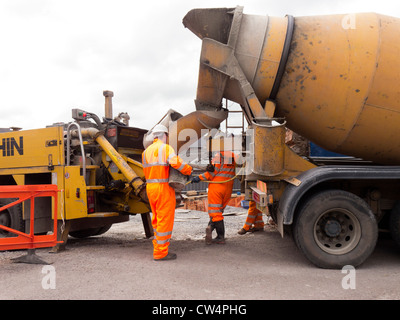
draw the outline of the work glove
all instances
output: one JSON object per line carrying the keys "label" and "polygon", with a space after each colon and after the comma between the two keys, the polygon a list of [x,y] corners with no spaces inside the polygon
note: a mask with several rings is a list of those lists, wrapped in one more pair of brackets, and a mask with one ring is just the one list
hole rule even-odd
{"label": "work glove", "polygon": [[200,182],[200,180],[199,176],[196,176],[192,178],[191,183],[196,183]]}
{"label": "work glove", "polygon": [[215,169],[214,165],[210,164],[208,164],[206,168],[206,171],[213,173],[215,170]]}

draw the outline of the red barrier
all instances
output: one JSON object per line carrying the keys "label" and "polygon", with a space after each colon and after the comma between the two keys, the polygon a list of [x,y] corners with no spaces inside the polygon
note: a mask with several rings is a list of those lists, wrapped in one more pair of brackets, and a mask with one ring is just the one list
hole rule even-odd
{"label": "red barrier", "polygon": [[[63,241],[57,241],[57,216],[58,198],[57,196],[58,190],[56,185],[26,185],[22,186],[0,186],[0,198],[16,198],[19,199],[9,204],[0,207],[0,216],[4,210],[30,199],[30,227],[29,234],[0,225],[0,229],[17,235],[17,237],[12,237],[0,238],[0,250],[34,249],[39,248],[52,247]],[[46,235],[34,235],[34,205],[36,197],[51,197],[54,199],[53,214],[54,225],[52,234]]]}

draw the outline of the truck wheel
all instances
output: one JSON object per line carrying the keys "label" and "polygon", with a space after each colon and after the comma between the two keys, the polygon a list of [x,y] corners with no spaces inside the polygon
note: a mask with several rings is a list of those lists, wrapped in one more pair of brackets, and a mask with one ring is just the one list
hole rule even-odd
{"label": "truck wheel", "polygon": [[111,228],[112,224],[111,224],[98,228],[92,228],[75,231],[69,232],[69,236],[70,235],[75,238],[81,239],[89,237],[94,236],[100,235],[105,233]]}
{"label": "truck wheel", "polygon": [[[22,206],[23,205],[19,204],[0,212],[0,225],[1,225],[20,231],[24,232],[24,224],[22,212]],[[2,198],[4,199],[0,199],[0,207],[9,204],[17,199],[6,199]],[[6,231],[0,229],[0,237],[17,236]]]}
{"label": "truck wheel", "polygon": [[112,224],[109,224],[104,226],[100,228],[99,228],[95,235],[101,235],[107,232],[112,226]]}
{"label": "truck wheel", "polygon": [[96,235],[100,228],[88,228],[90,229],[85,229],[74,231],[69,232],[69,235],[73,237],[78,239],[82,239],[90,237]]}
{"label": "truck wheel", "polygon": [[390,216],[389,226],[391,235],[396,244],[400,246],[400,202],[399,203],[398,201],[391,211]]}
{"label": "truck wheel", "polygon": [[378,237],[378,227],[375,217],[366,202],[354,194],[340,190],[330,190],[315,194],[306,201],[302,206],[296,218],[294,228],[294,238],[297,245],[303,252],[308,259],[317,266],[322,268],[339,269],[346,265],[358,266],[368,258],[375,248]]}

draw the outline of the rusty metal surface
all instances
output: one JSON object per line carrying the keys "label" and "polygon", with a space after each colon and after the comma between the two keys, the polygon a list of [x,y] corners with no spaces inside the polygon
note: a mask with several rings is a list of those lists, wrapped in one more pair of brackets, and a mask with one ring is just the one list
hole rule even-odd
{"label": "rusty metal surface", "polygon": [[196,142],[202,135],[202,130],[217,128],[221,122],[225,120],[228,115],[228,111],[224,109],[221,109],[217,111],[195,111],[171,123],[169,127],[169,143],[178,154],[186,151],[192,143]]}
{"label": "rusty metal surface", "polygon": [[217,8],[215,9],[194,9],[188,12],[186,16],[183,18],[183,22],[184,26],[190,30],[201,39],[206,38],[210,38],[226,44],[228,41],[230,30],[231,25],[233,18],[232,12],[236,9],[234,8]]}
{"label": "rusty metal surface", "polygon": [[[397,128],[400,121],[400,92],[397,85],[400,81],[399,44],[400,32],[400,19],[369,13],[364,14],[303,17],[295,18],[288,60],[282,58],[288,45],[289,17],[280,18],[245,15],[237,7],[233,18],[228,9],[197,9],[188,13],[183,23],[203,40],[203,48],[196,105],[199,109],[218,108],[223,97],[239,103],[245,112],[247,121],[252,121],[258,112],[259,106],[263,108],[267,100],[276,94],[277,109],[273,116],[287,118],[287,127],[328,150],[384,164],[400,164],[400,141],[397,136]],[[279,75],[282,67],[284,71],[280,82]],[[354,24],[343,23],[353,18]],[[240,28],[237,28],[236,21],[240,21]]]}
{"label": "rusty metal surface", "polygon": [[400,144],[397,135],[397,128],[400,121],[400,94],[398,88],[400,77],[399,51],[400,19],[371,14],[354,14],[355,28],[344,28],[342,22],[347,15],[339,15],[296,18],[295,29],[288,63],[277,98],[279,114],[287,119],[288,127],[316,143],[329,150],[385,164],[400,164]]}
{"label": "rusty metal surface", "polygon": [[[219,107],[223,98],[239,103],[243,108],[249,123],[257,118],[266,116],[263,107],[275,85],[285,46],[288,24],[287,18],[270,18],[266,16],[247,15],[243,14],[243,7],[236,7],[230,14],[228,9],[197,9],[188,13],[184,20],[185,25],[203,40],[196,104],[197,110],[205,110]],[[212,28],[221,28],[223,35],[212,31]],[[226,19],[227,15],[231,17],[233,12],[233,19]],[[230,30],[227,38],[226,30]]]}
{"label": "rusty metal surface", "polygon": [[280,123],[272,124],[271,123],[259,124],[253,123],[254,135],[254,158],[254,166],[253,173],[266,176],[275,176],[280,174],[284,171],[285,147],[285,123],[279,124]]}

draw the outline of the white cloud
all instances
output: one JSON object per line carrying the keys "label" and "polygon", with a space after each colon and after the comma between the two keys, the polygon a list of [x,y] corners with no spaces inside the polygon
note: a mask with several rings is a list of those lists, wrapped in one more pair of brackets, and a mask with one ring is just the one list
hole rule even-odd
{"label": "white cloud", "polygon": [[[193,111],[196,92],[201,41],[182,25],[182,18],[191,8],[222,7],[236,7],[230,1],[208,0],[172,0],[168,1],[94,0],[1,0],[0,5],[0,34],[2,42],[0,53],[0,77],[1,107],[0,127],[17,126],[27,128],[43,127],[54,122],[67,122],[71,120],[71,108],[80,107],[103,116],[104,108],[103,90],[114,90],[114,114],[125,110],[131,115],[131,125],[149,129],[171,107],[184,114]],[[278,16],[289,14],[293,16],[372,11],[400,17],[400,11],[395,1],[322,1],[318,0],[306,1],[283,0],[279,1],[243,0],[239,4],[244,6],[245,13]]]}

